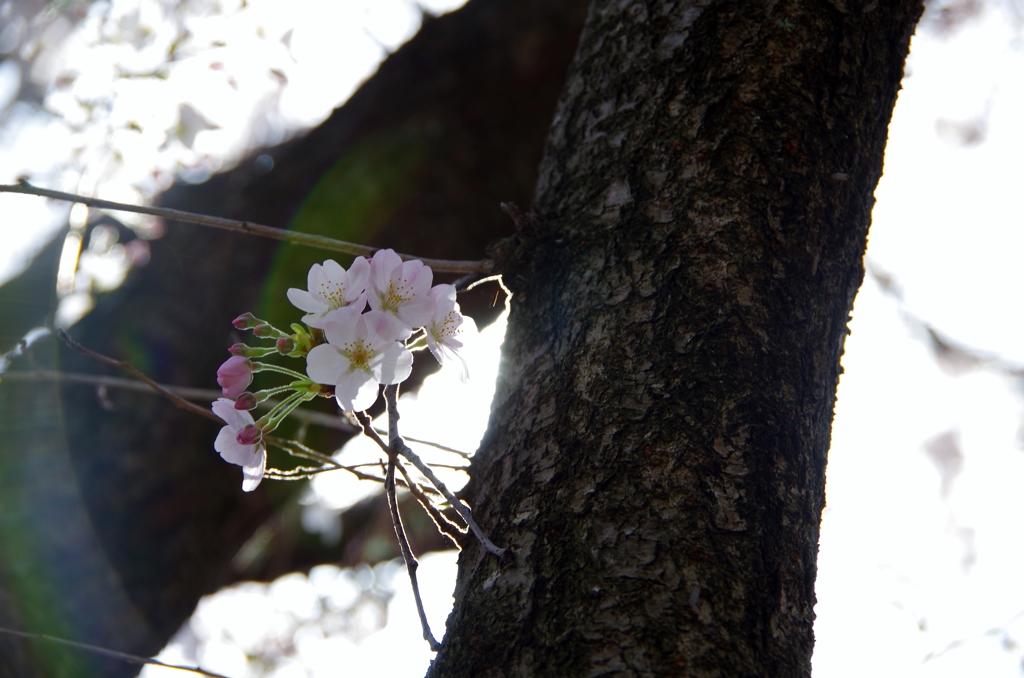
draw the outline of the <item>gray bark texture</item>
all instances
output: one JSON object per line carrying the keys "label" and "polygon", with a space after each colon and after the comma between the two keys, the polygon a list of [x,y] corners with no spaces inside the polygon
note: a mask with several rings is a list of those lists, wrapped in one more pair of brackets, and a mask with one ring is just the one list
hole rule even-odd
{"label": "gray bark texture", "polygon": [[455,607],[430,676],[809,676],[817,546],[834,399],[851,304],[863,276],[862,259],[890,118],[921,1],[888,2],[784,0],[676,2],[594,0],[549,136],[533,207],[537,218],[495,251],[514,297],[490,425],[465,492],[479,522],[512,555],[497,559],[470,542],[461,555]]}

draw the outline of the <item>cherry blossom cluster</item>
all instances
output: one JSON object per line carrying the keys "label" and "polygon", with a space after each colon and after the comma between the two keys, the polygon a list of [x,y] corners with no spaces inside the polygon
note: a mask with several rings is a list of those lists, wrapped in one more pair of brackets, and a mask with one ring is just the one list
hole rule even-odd
{"label": "cherry blossom cluster", "polygon": [[[289,335],[247,312],[232,322],[238,330],[251,330],[256,338],[272,341],[272,346],[233,345],[230,358],[219,367],[216,378],[224,396],[213,403],[213,412],[225,422],[213,446],[226,461],[243,467],[243,491],[253,491],[263,478],[266,462],[265,436],[276,428],[297,406],[319,395],[334,396],[342,410],[353,412],[365,411],[377,401],[380,385],[399,384],[410,376],[414,351],[427,348],[442,365],[455,365],[463,382],[468,380],[468,368],[461,352],[463,323],[454,286],[444,284],[432,285],[432,270],[418,260],[403,261],[393,250],[381,250],[370,259],[357,257],[347,271],[332,259],[310,267],[306,290],[291,288],[286,293],[291,303],[306,314]],[[292,378],[288,384],[250,392],[253,374],[263,371],[275,372]],[[272,355],[306,359],[305,374],[259,359]],[[257,421],[250,413],[260,402],[283,392],[291,392]]]}

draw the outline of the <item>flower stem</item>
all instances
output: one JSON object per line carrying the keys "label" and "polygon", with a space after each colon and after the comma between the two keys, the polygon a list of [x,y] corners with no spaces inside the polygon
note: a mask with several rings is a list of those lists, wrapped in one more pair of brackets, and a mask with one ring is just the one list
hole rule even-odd
{"label": "flower stem", "polygon": [[298,405],[315,397],[315,393],[303,392],[296,392],[279,403],[266,415],[262,417],[256,422],[256,426],[266,433],[275,430],[280,424]]}
{"label": "flower stem", "polygon": [[290,376],[301,380],[308,381],[308,377],[305,375],[293,370],[269,363],[252,362],[252,370],[254,373],[264,371],[276,372]]}

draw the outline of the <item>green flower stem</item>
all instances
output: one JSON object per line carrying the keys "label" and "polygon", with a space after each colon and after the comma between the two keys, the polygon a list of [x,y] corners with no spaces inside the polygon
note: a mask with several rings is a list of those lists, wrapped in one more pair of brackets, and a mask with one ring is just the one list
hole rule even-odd
{"label": "green flower stem", "polygon": [[258,427],[265,433],[275,430],[286,417],[300,404],[316,397],[316,393],[306,392],[298,392],[286,398],[273,408],[268,414],[263,416],[256,423],[257,428]]}
{"label": "green flower stem", "polygon": [[293,384],[290,384],[256,391],[253,395],[256,396],[257,402],[261,402],[272,396],[285,391],[296,390]]}
{"label": "green flower stem", "polygon": [[245,350],[244,357],[251,358],[260,358],[277,352],[275,347],[259,347],[247,345]]}
{"label": "green flower stem", "polygon": [[308,381],[308,376],[293,370],[269,363],[262,363],[252,362],[252,370],[254,373],[264,371],[269,371],[284,374],[304,381]]}

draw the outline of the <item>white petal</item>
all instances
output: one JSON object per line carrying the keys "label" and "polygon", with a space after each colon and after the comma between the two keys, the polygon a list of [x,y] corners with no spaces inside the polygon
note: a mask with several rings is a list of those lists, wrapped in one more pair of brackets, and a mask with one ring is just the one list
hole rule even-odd
{"label": "white petal", "polygon": [[435,306],[435,317],[442,317],[455,308],[457,292],[453,285],[446,284],[440,284],[431,288],[428,294],[433,301]]}
{"label": "white petal", "polygon": [[345,296],[346,303],[353,304],[360,296],[364,294],[369,281],[370,269],[370,264],[365,258],[360,256],[355,258],[347,273],[348,276]]}
{"label": "white petal", "polygon": [[350,368],[349,360],[334,347],[326,344],[322,344],[313,348],[307,356],[307,374],[315,383],[335,385]]}
{"label": "white petal", "polygon": [[326,322],[326,314],[322,312],[308,314],[302,317],[303,323],[313,328],[323,329]]}
{"label": "white petal", "polygon": [[323,267],[319,264],[313,264],[310,269],[307,275],[307,290],[313,298],[318,300],[319,303],[326,304],[326,300],[316,295],[316,291],[322,288],[326,277]]}
{"label": "white petal", "polygon": [[360,320],[360,310],[354,306],[346,306],[329,312],[324,318],[322,328],[329,343],[339,346],[349,343],[356,337],[355,332],[356,327]]}
{"label": "white petal", "polygon": [[449,346],[441,346],[441,351],[446,353],[446,362],[449,363],[455,362],[459,368],[459,381],[465,384],[469,382],[469,366],[466,362],[466,360],[459,351]]}
{"label": "white petal", "polygon": [[316,313],[326,310],[325,304],[315,299],[309,292],[295,288],[289,288],[287,292],[287,297],[292,304],[301,310],[311,313]]}
{"label": "white petal", "polygon": [[[370,262],[370,286],[376,294],[370,294],[370,305],[376,311],[379,307],[379,296],[387,292],[394,270],[402,265],[401,258],[391,249],[375,252]],[[374,306],[376,297],[378,306]]]}
{"label": "white petal", "polygon": [[266,451],[262,444],[259,448],[256,463],[250,466],[243,466],[243,477],[242,490],[245,492],[251,492],[257,488],[265,474],[266,456]]}
{"label": "white petal", "polygon": [[249,412],[235,409],[233,400],[225,398],[218,398],[212,405],[212,409],[215,414],[237,432],[237,431],[255,422]]}
{"label": "white petal", "polygon": [[414,328],[422,327],[430,321],[434,314],[435,304],[427,295],[421,294],[415,296],[397,309],[398,317],[406,324]]}
{"label": "white petal", "polygon": [[323,267],[326,280],[333,282],[345,282],[346,278],[346,273],[344,268],[334,260],[330,259],[324,262]]}
{"label": "white petal", "polygon": [[418,293],[426,294],[430,289],[432,282],[432,270],[427,266],[418,260],[412,260],[404,263],[402,274],[405,281],[405,287]]}
{"label": "white petal", "polygon": [[241,466],[253,466],[258,458],[257,451],[261,446],[257,445],[243,445],[238,443],[236,437],[238,432],[228,427],[223,427],[215,441],[215,449],[226,462]]}
{"label": "white petal", "polygon": [[375,375],[381,383],[387,385],[399,383],[408,378],[411,372],[413,357],[412,353],[405,347],[394,341],[389,348],[381,354],[374,368]]}
{"label": "white petal", "polygon": [[390,315],[380,311],[370,311],[362,315],[366,331],[365,338],[368,344],[377,352],[386,349],[389,343],[392,343],[398,339],[403,329],[398,321]]}
{"label": "white petal", "polygon": [[335,394],[340,407],[347,411],[358,412],[366,410],[374,404],[378,395],[378,382],[369,374],[361,370],[354,370],[344,375],[336,385]]}

